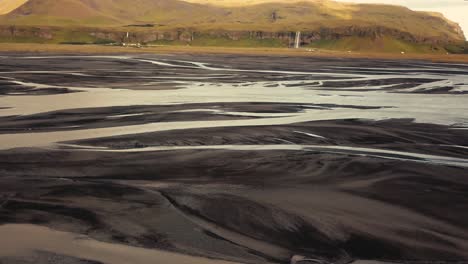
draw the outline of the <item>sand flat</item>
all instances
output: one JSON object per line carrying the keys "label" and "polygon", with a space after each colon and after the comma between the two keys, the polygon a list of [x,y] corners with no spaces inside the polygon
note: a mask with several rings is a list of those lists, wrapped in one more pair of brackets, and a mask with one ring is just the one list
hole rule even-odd
{"label": "sand flat", "polygon": [[146,249],[115,244],[100,242],[78,234],[56,231],[48,228],[35,225],[21,224],[10,224],[0,226],[0,257],[20,256],[35,251],[43,251],[85,259],[97,261],[109,264],[143,264],[166,263],[189,264],[235,264],[235,262],[231,262],[184,255],[155,249]]}

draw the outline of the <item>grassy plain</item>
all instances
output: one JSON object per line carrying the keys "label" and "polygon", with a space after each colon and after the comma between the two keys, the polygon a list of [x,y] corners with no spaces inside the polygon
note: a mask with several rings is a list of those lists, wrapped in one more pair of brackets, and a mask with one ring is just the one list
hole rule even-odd
{"label": "grassy plain", "polygon": [[189,54],[239,54],[250,55],[273,56],[289,56],[312,57],[360,58],[379,59],[414,60],[421,60],[443,62],[449,62],[468,63],[468,55],[456,54],[434,54],[408,53],[404,54],[398,53],[360,52],[353,52],[319,49],[314,50],[306,49],[270,48],[256,48],[234,47],[186,46],[164,45],[151,47],[139,48],[115,46],[93,45],[73,45],[14,43],[0,43],[0,53],[59,53],[106,54],[145,54],[143,53],[152,54],[182,53]]}

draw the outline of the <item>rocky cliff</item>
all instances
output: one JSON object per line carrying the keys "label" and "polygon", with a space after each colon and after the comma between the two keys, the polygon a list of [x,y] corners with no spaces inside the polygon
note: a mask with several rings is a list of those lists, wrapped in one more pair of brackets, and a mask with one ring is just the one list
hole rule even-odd
{"label": "rocky cliff", "polygon": [[[438,46],[464,42],[465,38],[460,26],[437,13],[417,12],[400,6],[382,5],[347,4],[326,0],[314,0],[295,2],[253,3],[243,6],[217,6],[173,0],[29,0],[23,5],[6,15],[0,16],[0,40],[9,41],[56,42],[75,42],[92,43],[96,41],[147,43],[162,41],[173,41],[189,44],[201,38],[219,38],[234,41],[243,39],[258,40],[272,39],[284,47],[290,43],[293,32],[302,31],[301,43],[305,45],[322,40],[336,40],[351,37],[374,39],[390,38],[410,43]],[[130,39],[125,39],[127,31]]]}

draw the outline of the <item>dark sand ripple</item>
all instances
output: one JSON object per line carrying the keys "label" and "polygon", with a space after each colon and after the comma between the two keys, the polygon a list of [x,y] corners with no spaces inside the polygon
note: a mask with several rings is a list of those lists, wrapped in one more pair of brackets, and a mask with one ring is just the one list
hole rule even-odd
{"label": "dark sand ripple", "polygon": [[466,65],[405,61],[206,55],[71,56],[11,55],[2,58],[0,68],[0,263],[76,264],[217,263],[338,263],[465,263],[468,259],[468,180],[468,82]]}

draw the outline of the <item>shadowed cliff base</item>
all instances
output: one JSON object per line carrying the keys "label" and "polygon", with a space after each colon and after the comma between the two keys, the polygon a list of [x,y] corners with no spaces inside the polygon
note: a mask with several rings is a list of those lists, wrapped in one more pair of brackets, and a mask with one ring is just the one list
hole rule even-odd
{"label": "shadowed cliff base", "polygon": [[[160,46],[228,47],[249,48],[293,48],[295,44],[296,33],[286,29],[281,31],[255,30],[226,30],[222,29],[200,30],[189,28],[165,29],[146,29],[147,27],[101,28],[42,26],[35,27],[27,26],[0,25],[0,43],[32,43],[55,44],[92,45],[120,46],[124,45],[149,47]],[[312,51],[323,49],[351,52],[414,53],[441,54],[451,53],[456,54],[462,54],[467,52],[467,46],[464,40],[452,40],[448,38],[441,38],[422,36],[415,36],[407,32],[386,27],[356,26],[344,26],[337,28],[322,28],[314,30],[304,30],[300,32],[299,46]]]}

